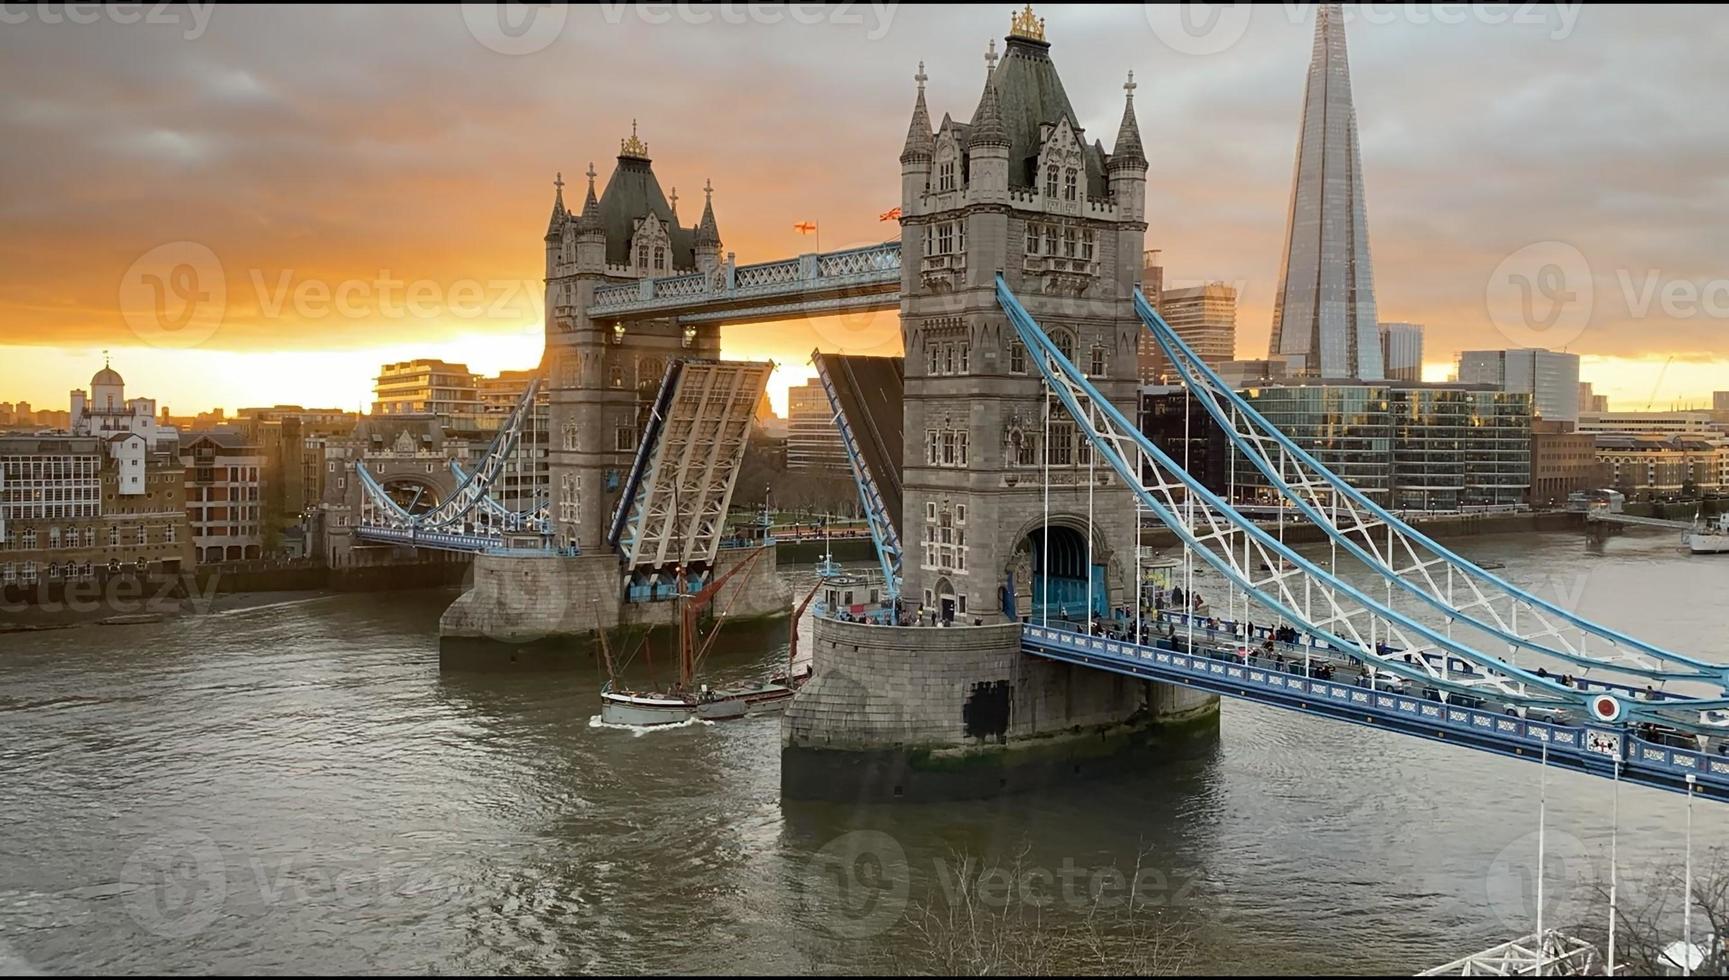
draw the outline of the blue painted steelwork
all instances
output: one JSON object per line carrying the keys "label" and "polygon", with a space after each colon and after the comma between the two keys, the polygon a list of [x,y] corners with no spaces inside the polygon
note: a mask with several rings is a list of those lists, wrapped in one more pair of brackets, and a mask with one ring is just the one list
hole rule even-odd
{"label": "blue painted steelwork", "polygon": [[1664,745],[1642,739],[1624,725],[1558,725],[1475,708],[1452,705],[1405,692],[1382,690],[1309,677],[1254,659],[1247,663],[1236,657],[1183,652],[1175,646],[1147,645],[1026,624],[1022,629],[1022,647],[1029,654],[1148,680],[1165,682],[1295,711],[1468,747],[1535,762],[1547,742],[1549,765],[1612,778],[1616,758],[1621,759],[1623,780],[1665,790],[1685,793],[1689,775],[1695,778],[1695,794],[1729,802],[1729,757]]}
{"label": "blue painted steelwork", "polygon": [[874,478],[870,472],[853,432],[851,423],[846,417],[825,360],[818,352],[813,352],[812,358],[842,440],[884,577],[887,596],[891,601],[899,597],[903,562],[902,547],[886,503]]}
{"label": "blue painted steelwork", "polygon": [[[1318,640],[1342,650],[1352,650],[1390,674],[1425,682],[1441,691],[1475,696],[1483,686],[1493,686],[1502,700],[1522,706],[1584,708],[1586,696],[1575,688],[1467,646],[1387,606],[1297,552],[1243,516],[1181,468],[1122,415],[1059,350],[1016,299],[1000,275],[996,278],[998,299],[1039,370],[1092,445],[1147,508],[1182,540],[1192,553],[1216,569],[1249,597]],[[1468,679],[1451,676],[1425,657],[1412,664],[1388,655],[1384,645],[1368,641],[1357,631],[1350,617],[1364,612],[1388,626],[1388,639],[1398,639],[1402,648],[1416,652],[1431,649],[1456,656],[1476,666],[1476,676]],[[1316,624],[1298,610],[1289,580],[1295,575],[1320,588],[1321,598],[1333,611],[1327,622],[1340,622],[1351,635],[1349,640]],[[1244,542],[1241,568],[1234,544],[1226,543],[1230,556],[1221,556],[1176,515],[1175,490],[1182,490],[1191,507],[1197,501],[1213,530],[1206,537],[1216,542],[1240,534]],[[1254,543],[1265,563],[1277,561],[1291,570],[1270,576],[1265,584],[1276,586],[1281,595],[1271,595],[1249,578],[1248,543]],[[1142,471],[1129,463],[1125,445],[1162,474],[1157,495],[1143,483]],[[1666,724],[1679,723],[1642,705],[1628,705],[1627,714]],[[1361,607],[1350,613],[1337,603],[1341,594]]]}
{"label": "blue painted steelwork", "polygon": [[[1452,619],[1511,645],[1581,666],[1606,668],[1654,680],[1702,681],[1721,688],[1729,682],[1729,666],[1670,651],[1607,628],[1521,589],[1434,542],[1340,478],[1264,418],[1189,347],[1137,290],[1134,299],[1135,310],[1191,393],[1237,449],[1303,516],[1387,581]],[[1584,647],[1560,649],[1517,632],[1494,608],[1493,601],[1499,598],[1524,611],[1544,629],[1538,634],[1566,640],[1546,619],[1560,619],[1586,635],[1685,666],[1688,670],[1663,670],[1624,659],[1592,656]],[[1358,507],[1403,544],[1413,564],[1402,573],[1385,565],[1395,559],[1389,539],[1389,555],[1372,555],[1351,534],[1362,533],[1365,544],[1375,545]],[[1462,606],[1445,594],[1428,570],[1438,565],[1490,588],[1488,595],[1472,584],[1473,601]],[[1351,532],[1340,528],[1315,491],[1317,481],[1348,502]],[[1281,461],[1295,461],[1296,486],[1288,478]],[[1270,440],[1281,452],[1284,460],[1275,460],[1264,444]],[[1407,576],[1420,570],[1428,588]],[[1473,608],[1481,608],[1493,621],[1471,614]],[[1247,421],[1249,432],[1239,429],[1239,421]]]}

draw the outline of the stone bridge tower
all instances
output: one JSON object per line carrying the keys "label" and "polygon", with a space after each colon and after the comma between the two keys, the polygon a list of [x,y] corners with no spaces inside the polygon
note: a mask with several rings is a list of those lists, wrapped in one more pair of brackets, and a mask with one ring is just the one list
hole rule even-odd
{"label": "stone bridge tower", "polygon": [[[1112,150],[1086,134],[1063,88],[1041,20],[1028,9],[1015,15],[1000,60],[992,42],[981,96],[967,123],[945,116],[933,130],[920,66],[916,101],[902,160],[902,315],[906,360],[904,484],[905,596],[964,622],[1033,615],[1042,603],[1079,618],[1092,580],[1095,609],[1104,610],[1123,599],[1135,565],[1133,500],[1103,463],[1093,466],[1092,547],[1086,546],[1090,449],[1061,405],[1053,400],[1049,427],[1050,533],[1044,532],[1046,431],[1044,385],[995,298],[995,278],[999,273],[1066,353],[1131,418],[1135,416],[1137,319],[1130,300],[1141,276],[1147,168],[1134,111],[1132,74]],[[1048,564],[1051,596],[1043,595]]]}
{"label": "stone bridge tower", "polygon": [[591,555],[605,552],[609,521],[637,449],[646,416],[670,360],[677,356],[719,357],[718,326],[685,326],[670,318],[625,323],[593,319],[588,314],[598,287],[695,272],[712,273],[721,267],[722,245],[712,207],[712,185],[705,186],[705,206],[698,224],[688,228],[679,223],[676,188],[668,199],[653,171],[647,144],[638,137],[634,121],[630,138],[621,140],[615,167],[602,192],[597,196],[592,163],[587,172],[587,193],[579,211],[565,207],[561,175],[545,240],[546,340],[541,372],[551,386],[549,470],[556,541]]}
{"label": "stone bridge tower", "polygon": [[1132,78],[1112,152],[1086,138],[1053,65],[1043,23],[1028,9],[1016,15],[1000,60],[992,44],[979,103],[965,124],[947,116],[933,130],[920,67],[913,117],[902,154],[902,315],[905,349],[903,568],[905,600],[951,616],[956,628],[878,625],[819,617],[813,622],[813,675],[782,716],[782,790],[785,798],[924,799],[1049,788],[1054,780],[1102,772],[1140,760],[1160,760],[1217,732],[1216,697],[1024,655],[1018,617],[1037,615],[1042,605],[1079,617],[1091,582],[1098,609],[1121,600],[1134,568],[1135,508],[1107,466],[1095,466],[1088,548],[1088,451],[1061,405],[1051,407],[1048,547],[1044,475],[1046,410],[1043,382],[997,303],[994,280],[999,273],[1067,354],[1121,410],[1134,413],[1139,323],[1132,310],[1145,233],[1145,159],[1134,114]]}

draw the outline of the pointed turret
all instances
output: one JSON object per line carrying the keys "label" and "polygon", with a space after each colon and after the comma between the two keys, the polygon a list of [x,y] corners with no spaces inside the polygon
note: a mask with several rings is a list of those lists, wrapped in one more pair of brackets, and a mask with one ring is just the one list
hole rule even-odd
{"label": "pointed turret", "polygon": [[547,238],[552,239],[558,237],[562,234],[562,226],[569,216],[562,197],[562,189],[564,185],[560,171],[555,178],[555,199],[548,225]]}
{"label": "pointed turret", "polygon": [[928,79],[921,60],[916,76],[917,90],[915,106],[900,161],[905,164],[918,160],[929,160],[934,145],[931,122],[926,102],[925,83]]}
{"label": "pointed turret", "polygon": [[706,272],[711,271],[719,266],[722,245],[712,206],[712,182],[705,180],[705,207],[695,234],[694,247],[695,260],[699,270]]}
{"label": "pointed turret", "polygon": [[994,39],[991,39],[986,55],[987,73],[984,89],[969,128],[967,144],[969,150],[981,146],[1001,146],[1007,148],[1011,143],[1003,123],[998,94],[994,84],[994,70],[997,57]]}
{"label": "pointed turret", "polygon": [[1126,94],[1124,112],[1109,164],[1111,170],[1129,166],[1147,167],[1147,163],[1135,113],[1133,99],[1136,86],[1132,69],[1124,86]]}
{"label": "pointed turret", "polygon": [[597,173],[591,161],[586,172],[588,183],[583,208],[578,220],[579,230],[598,229],[600,225],[600,212],[598,200],[595,189],[595,180]]}

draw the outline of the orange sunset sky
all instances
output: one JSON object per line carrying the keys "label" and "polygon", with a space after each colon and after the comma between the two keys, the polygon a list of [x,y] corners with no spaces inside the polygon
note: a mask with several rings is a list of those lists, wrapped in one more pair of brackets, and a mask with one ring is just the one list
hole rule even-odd
{"label": "orange sunset sky", "polygon": [[[741,263],[881,241],[898,233],[877,216],[900,203],[898,161],[922,59],[933,116],[970,117],[984,78],[984,46],[1007,31],[1010,5],[833,7],[810,23],[660,15],[611,4],[570,9],[555,36],[532,53],[503,54],[479,40],[459,7],[216,7],[205,24],[46,23],[30,15],[0,28],[0,400],[60,408],[111,351],[133,394],[154,397],[178,413],[279,402],[352,408],[369,404],[377,366],[389,360],[441,356],[486,372],[532,366],[540,357],[542,238],[559,170],[577,201],[591,159],[605,180],[633,117],[687,225],[701,213],[703,181],[713,179],[720,234]],[[1583,374],[1619,408],[1696,406],[1729,384],[1729,177],[1729,118],[1710,96],[1729,87],[1729,20],[1677,7],[1588,6],[1531,23],[1451,23],[1364,11],[1348,27],[1380,318],[1427,324],[1426,376],[1443,379],[1457,349],[1515,345],[1495,321],[1490,285],[1507,259],[1536,242],[1580,257],[1564,287],[1590,305],[1564,346],[1585,356]],[[1089,139],[1113,140],[1129,69],[1150,161],[1148,246],[1163,250],[1168,285],[1222,278],[1240,288],[1238,357],[1265,357],[1314,14],[1307,4],[1257,6],[1239,38],[1210,54],[1175,50],[1142,7],[1045,6],[1051,51]],[[723,339],[729,356],[769,356],[784,365],[770,392],[783,410],[785,386],[807,376],[811,348],[898,354],[895,316],[732,328]],[[181,256],[221,293],[220,316],[173,333],[139,328],[121,307],[129,269],[160,254]]]}

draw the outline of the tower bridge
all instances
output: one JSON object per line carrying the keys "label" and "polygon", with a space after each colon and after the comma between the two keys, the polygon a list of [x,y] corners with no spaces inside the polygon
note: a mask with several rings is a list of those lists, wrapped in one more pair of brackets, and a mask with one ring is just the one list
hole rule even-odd
{"label": "tower bridge", "polygon": [[[1729,798],[1729,667],[1693,653],[1664,649],[1551,604],[1442,547],[1333,474],[1253,410],[1168,328],[1139,292],[1148,167],[1128,74],[1111,148],[1085,131],[1058,74],[1042,21],[1023,10],[986,61],[977,104],[933,123],[920,64],[902,152],[899,241],[740,266],[723,248],[710,185],[699,221],[684,226],[634,127],[602,192],[591,165],[583,205],[567,209],[559,179],[545,243],[547,286],[548,481],[531,510],[487,506],[490,452],[430,511],[499,528],[496,539],[451,545],[478,551],[475,587],[445,615],[445,634],[521,641],[647,620],[675,572],[725,566],[720,538],[753,405],[772,366],[719,359],[721,325],[898,308],[906,356],[888,366],[820,353],[814,359],[839,425],[893,602],[867,621],[815,620],[813,674],[783,718],[783,789],[789,796],[906,797],[997,792],[1210,736],[1224,695],[1668,789]],[[1285,544],[1282,523],[1259,524],[1135,427],[1138,342],[1149,333],[1202,411],[1292,512],[1327,535],[1326,560]],[[1203,566],[1226,583],[1211,607],[1150,632],[1139,618],[1138,528],[1148,513],[1183,539],[1185,594]],[[744,604],[758,614],[785,613],[790,598],[780,586]],[[376,510],[426,538],[427,517]],[[1277,670],[1243,649],[1266,639]],[[1332,664],[1354,673],[1355,684],[1332,679]]]}

